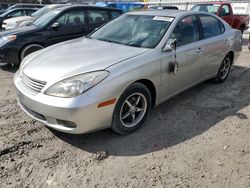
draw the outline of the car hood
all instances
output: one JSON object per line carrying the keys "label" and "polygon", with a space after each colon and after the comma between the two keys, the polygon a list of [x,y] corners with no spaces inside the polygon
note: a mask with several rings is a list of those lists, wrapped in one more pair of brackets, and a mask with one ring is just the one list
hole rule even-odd
{"label": "car hood", "polygon": [[19,22],[31,20],[34,18],[30,16],[22,16],[20,17],[11,18],[4,20],[4,23],[8,23],[7,24],[11,22]]}
{"label": "car hood", "polygon": [[148,51],[150,49],[144,48],[139,48],[133,47],[107,42],[82,37],[80,38],[58,44],[36,52],[30,55],[27,59],[27,64],[23,68],[23,73],[28,76],[34,79],[42,81],[50,82],[54,82],[76,75],[92,71],[105,69],[108,67],[125,60],[139,55]]}
{"label": "car hood", "polygon": [[38,29],[39,29],[38,27],[34,26],[23,26],[25,27],[20,27],[9,30],[4,31],[0,32],[0,37],[2,37],[10,35],[16,35],[18,36],[29,32],[33,32]]}

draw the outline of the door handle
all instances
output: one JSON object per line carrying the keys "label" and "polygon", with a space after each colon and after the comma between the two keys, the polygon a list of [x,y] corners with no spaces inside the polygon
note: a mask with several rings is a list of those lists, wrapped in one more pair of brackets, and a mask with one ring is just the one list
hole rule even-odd
{"label": "door handle", "polygon": [[202,53],[204,50],[204,48],[200,47],[195,51],[198,53]]}
{"label": "door handle", "polygon": [[229,41],[229,39],[225,39],[224,42],[226,45]]}

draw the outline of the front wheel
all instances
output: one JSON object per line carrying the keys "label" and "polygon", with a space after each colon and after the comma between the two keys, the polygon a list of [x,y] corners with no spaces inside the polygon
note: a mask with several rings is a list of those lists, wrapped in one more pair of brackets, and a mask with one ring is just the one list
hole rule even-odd
{"label": "front wheel", "polygon": [[227,55],[224,59],[221,64],[218,72],[215,78],[213,78],[213,81],[217,83],[221,83],[225,81],[227,78],[229,74],[231,67],[232,63],[232,59],[230,55]]}
{"label": "front wheel", "polygon": [[129,134],[135,131],[143,125],[147,118],[151,108],[151,96],[150,92],[146,86],[140,83],[135,83],[133,84],[127,88],[118,101],[115,108],[113,115],[113,119],[111,127],[116,133],[124,135]]}
{"label": "front wheel", "polygon": [[21,50],[20,57],[21,62],[24,58],[25,57],[30,54],[34,52],[44,48],[44,47],[38,44],[31,44],[26,46]]}

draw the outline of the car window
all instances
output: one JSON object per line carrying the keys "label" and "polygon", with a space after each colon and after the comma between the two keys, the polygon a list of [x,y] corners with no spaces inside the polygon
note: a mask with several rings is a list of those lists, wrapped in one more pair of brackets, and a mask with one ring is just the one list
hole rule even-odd
{"label": "car window", "polygon": [[168,29],[174,19],[175,18],[163,16],[137,15],[127,15],[125,14],[113,20],[97,30],[92,34],[89,37],[94,39],[103,41],[107,41],[111,43],[116,43],[130,46],[148,48],[153,48],[157,46]]}
{"label": "car window", "polygon": [[9,16],[16,17],[20,16],[24,16],[25,14],[23,10],[16,10],[18,11],[14,11],[9,14]]}
{"label": "car window", "polygon": [[111,11],[111,15],[112,19],[116,18],[121,15],[121,13],[117,11]]}
{"label": "car window", "polygon": [[222,16],[226,16],[230,15],[230,13],[229,6],[227,5],[223,5],[221,9],[220,14]]}
{"label": "car window", "polygon": [[34,25],[38,27],[47,25],[49,23],[54,19],[60,14],[62,10],[56,9],[58,10],[52,10],[45,14],[40,17],[33,22],[32,25]]}
{"label": "car window", "polygon": [[170,37],[170,40],[167,42],[169,43],[174,40],[176,40],[177,44],[177,46],[179,46],[191,43],[199,40],[199,34],[198,23],[196,18],[193,14],[192,16],[188,16],[182,19],[176,26],[173,32]]}
{"label": "car window", "polygon": [[26,10],[26,15],[30,15],[34,13],[36,11],[34,10]]}
{"label": "car window", "polygon": [[103,23],[109,20],[109,16],[107,11],[103,10],[88,10],[88,20],[90,24],[99,23]]}
{"label": "car window", "polygon": [[201,15],[200,18],[201,23],[203,31],[203,35],[205,39],[208,38],[210,38],[221,34],[221,29],[219,20],[214,17],[207,15]]}
{"label": "car window", "polygon": [[215,14],[217,13],[220,7],[220,5],[218,4],[197,4],[199,5],[194,5],[191,9],[191,10],[196,11],[200,11],[207,12]]}
{"label": "car window", "polygon": [[85,18],[84,11],[83,9],[80,9],[76,10],[72,10],[65,13],[58,18],[55,22],[58,23],[62,24],[62,26],[69,26],[84,25],[85,23]]}

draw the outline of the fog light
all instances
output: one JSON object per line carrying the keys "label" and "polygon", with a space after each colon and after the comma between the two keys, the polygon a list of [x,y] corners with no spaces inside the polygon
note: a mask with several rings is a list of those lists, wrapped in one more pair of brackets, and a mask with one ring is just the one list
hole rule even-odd
{"label": "fog light", "polygon": [[77,127],[75,123],[73,122],[61,120],[56,119],[58,120],[56,120],[59,125],[70,128],[76,128]]}

